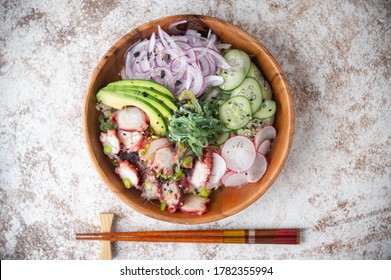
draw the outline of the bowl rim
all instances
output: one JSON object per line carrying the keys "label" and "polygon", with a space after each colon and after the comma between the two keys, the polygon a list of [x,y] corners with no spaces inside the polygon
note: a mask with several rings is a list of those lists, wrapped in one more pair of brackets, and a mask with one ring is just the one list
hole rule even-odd
{"label": "bowl rim", "polygon": [[[204,15],[190,14],[183,14],[179,15],[174,15],[163,17],[146,22],[134,28],[119,38],[101,58],[96,65],[90,78],[84,99],[83,114],[83,129],[85,142],[89,154],[97,171],[110,190],[126,204],[138,212],[148,217],[162,221],[178,224],[203,224],[218,221],[234,215],[247,208],[258,200],[272,185],[284,167],[288,157],[292,145],[294,130],[294,114],[292,97],[288,82],[278,62],[266,47],[256,38],[244,30],[240,27],[219,18]],[[103,66],[106,64],[110,57],[114,55],[114,50],[119,48],[123,43],[127,41],[131,33],[137,32],[138,29],[151,24],[157,25],[159,22],[169,20],[174,22],[191,17],[195,17],[201,20],[214,21],[225,24],[229,27],[242,32],[256,43],[261,51],[265,53],[270,63],[277,73],[268,81],[271,86],[275,79],[280,80],[283,87],[281,91],[285,92],[285,97],[287,104],[287,115],[288,121],[287,125],[288,129],[288,137],[279,148],[284,150],[282,152],[282,157],[278,158],[277,168],[275,168],[270,180],[269,180],[264,188],[249,199],[239,204],[222,213],[211,216],[206,213],[196,218],[184,219],[177,216],[173,212],[170,216],[158,215],[154,212],[152,212],[129,200],[115,189],[99,163],[92,146],[88,133],[88,112],[87,108],[92,94],[97,94],[93,92],[94,84]]]}

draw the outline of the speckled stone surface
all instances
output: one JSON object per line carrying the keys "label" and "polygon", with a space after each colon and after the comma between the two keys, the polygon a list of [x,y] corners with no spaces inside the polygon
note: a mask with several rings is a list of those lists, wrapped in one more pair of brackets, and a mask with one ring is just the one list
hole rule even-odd
{"label": "speckled stone surface", "polygon": [[[391,3],[387,1],[180,1],[116,0],[104,1],[80,0],[58,1],[4,1],[0,4],[0,228],[0,259],[95,259],[99,257],[100,242],[78,242],[74,240],[74,232],[99,231],[99,212],[113,212],[116,216],[113,228],[117,230],[260,228],[300,227],[304,229],[301,246],[271,246],[184,244],[146,244],[122,243],[113,245],[114,259],[391,259]],[[106,187],[91,163],[84,143],[82,112],[85,91],[94,68],[109,47],[123,35],[140,24],[160,17],[183,13],[194,13],[218,17],[237,25],[257,37],[278,60],[291,86],[295,109],[295,134],[290,155],[281,175],[263,197],[247,209],[229,218],[214,223],[195,226],[178,225],[157,221],[139,214],[126,206]]]}

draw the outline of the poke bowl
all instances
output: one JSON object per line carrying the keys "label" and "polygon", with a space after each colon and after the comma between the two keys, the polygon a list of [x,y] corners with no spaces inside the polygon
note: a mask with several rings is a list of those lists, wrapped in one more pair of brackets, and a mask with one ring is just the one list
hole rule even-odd
{"label": "poke bowl", "polygon": [[253,204],[269,189],[280,173],[287,159],[292,141],[294,129],[294,114],[290,90],[283,72],[275,58],[257,39],[238,27],[217,18],[199,15],[176,15],[155,20],[139,26],[118,40],[107,52],[95,68],[86,92],[84,108],[84,131],[87,147],[93,163],[102,179],[118,198],[135,210],[149,217],[168,222],[183,224],[197,224],[213,222],[233,215]]}

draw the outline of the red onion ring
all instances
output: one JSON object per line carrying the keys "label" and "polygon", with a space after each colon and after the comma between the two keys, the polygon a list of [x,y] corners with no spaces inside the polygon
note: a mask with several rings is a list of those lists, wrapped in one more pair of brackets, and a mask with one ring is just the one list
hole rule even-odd
{"label": "red onion ring", "polygon": [[[164,85],[170,89],[177,98],[185,89],[191,92],[197,97],[200,97],[209,86],[217,86],[223,83],[223,79],[217,75],[221,70],[230,68],[230,66],[218,50],[229,48],[231,45],[219,43],[216,36],[210,29],[206,38],[201,36],[200,32],[190,29],[180,33],[184,35],[169,36],[159,25],[157,35],[153,32],[149,40],[145,39],[135,44],[126,52],[124,72],[127,79],[135,78],[142,79],[151,79]],[[181,21],[170,26],[169,30],[175,29],[177,25],[185,23],[185,21]]]}

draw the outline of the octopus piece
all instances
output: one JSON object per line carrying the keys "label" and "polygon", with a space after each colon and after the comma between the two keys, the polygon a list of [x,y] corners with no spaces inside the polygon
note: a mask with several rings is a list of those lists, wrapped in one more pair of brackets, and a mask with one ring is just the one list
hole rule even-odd
{"label": "octopus piece", "polygon": [[148,127],[149,120],[147,115],[140,109],[136,107],[129,107],[122,109],[118,110],[112,115],[110,119],[112,123],[117,125],[120,130],[132,131],[136,131],[141,132],[145,131]]}
{"label": "octopus piece", "polygon": [[180,207],[180,211],[192,215],[201,215],[207,212],[207,203],[211,200],[207,199],[202,199],[197,196],[198,195],[192,194],[190,195],[186,195],[184,199],[183,205]]}
{"label": "octopus piece", "polygon": [[197,189],[201,189],[206,187],[208,183],[210,178],[213,165],[213,150],[211,149],[206,148],[204,154],[204,155],[203,161],[197,159],[195,163],[193,171],[190,177],[189,181],[192,186]]}
{"label": "octopus piece", "polygon": [[146,137],[140,132],[136,131],[131,132],[123,130],[119,130],[117,134],[121,145],[122,150],[123,150],[127,152],[136,152],[144,148],[146,141],[145,142]]}
{"label": "octopus piece", "polygon": [[143,173],[149,170],[145,168],[145,166],[140,160],[137,152],[127,152],[122,150],[118,153],[117,160],[118,161],[127,161],[137,169],[141,177],[144,177]]}
{"label": "octopus piece", "polygon": [[213,154],[213,165],[211,170],[211,174],[208,182],[206,186],[206,190],[211,190],[217,188],[221,185],[221,178],[226,174],[227,170],[227,166],[226,162],[223,157],[219,154],[215,152]]}
{"label": "octopus piece", "polygon": [[157,150],[155,154],[153,162],[151,166],[152,169],[157,173],[162,172],[162,175],[166,177],[173,175],[173,170],[176,163],[176,161],[175,152],[173,148],[169,146],[170,147],[165,147]]}
{"label": "octopus piece", "polygon": [[142,185],[142,193],[141,195],[144,199],[151,200],[157,199],[160,200],[162,199],[162,191],[161,186],[154,173],[153,172],[149,172],[146,176]]}
{"label": "octopus piece", "polygon": [[197,159],[192,173],[190,178],[189,181],[192,186],[197,189],[201,189],[205,187],[206,187],[207,184],[210,177],[211,171],[206,164]]}
{"label": "octopus piece", "polygon": [[120,150],[120,142],[119,140],[115,129],[112,129],[107,131],[107,133],[101,132],[100,139],[100,140],[103,146],[104,153],[110,157],[111,158],[112,158],[116,155],[117,155]]}
{"label": "octopus piece", "polygon": [[210,147],[205,148],[203,157],[203,161],[207,166],[207,167],[211,169],[213,164],[213,155],[214,149],[212,146]]}
{"label": "octopus piece", "polygon": [[123,162],[119,162],[119,164],[115,169],[115,173],[119,175],[119,176],[126,188],[129,188],[134,187],[138,189],[141,189],[140,182],[140,177],[138,172],[136,168],[127,161],[121,161]]}
{"label": "octopus piece", "polygon": [[192,190],[192,188],[187,177],[188,176],[183,176],[178,182],[183,192],[183,193],[187,194],[185,193],[190,193]]}
{"label": "octopus piece", "polygon": [[181,189],[176,181],[172,180],[165,182],[162,185],[162,202],[165,202],[167,209],[170,213],[174,213],[175,212],[182,206],[183,202],[183,196],[181,190]]}
{"label": "octopus piece", "polygon": [[172,145],[173,144],[169,142],[167,138],[157,138],[159,139],[152,140],[143,150],[139,152],[140,159],[146,161],[149,166],[152,162],[155,156],[156,151],[162,148],[167,147]]}

